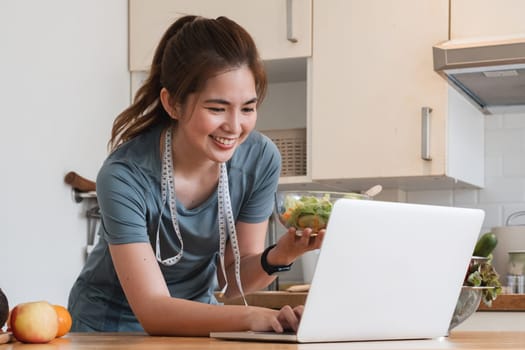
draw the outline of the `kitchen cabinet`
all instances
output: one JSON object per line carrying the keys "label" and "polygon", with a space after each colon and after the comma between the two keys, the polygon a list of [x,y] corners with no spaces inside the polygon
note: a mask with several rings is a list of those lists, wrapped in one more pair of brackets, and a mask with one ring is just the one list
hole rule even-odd
{"label": "kitchen cabinet", "polygon": [[[311,112],[308,123],[310,160],[309,168],[312,181],[348,190],[363,189],[376,183],[389,187],[408,189],[426,188],[478,187],[483,185],[483,116],[448,87],[446,81],[433,71],[432,45],[448,39],[448,0],[432,1],[406,0],[391,2],[379,0],[324,0],[313,2],[313,47],[309,87]],[[430,108],[430,129],[423,128],[422,110],[425,106]],[[423,134],[428,137],[429,160],[422,159]]]}
{"label": "kitchen cabinet", "polygon": [[451,0],[451,39],[460,39],[474,37],[501,36],[525,35],[525,22],[523,19],[523,13],[525,13],[525,2],[521,0]]}
{"label": "kitchen cabinet", "polygon": [[[414,0],[387,2],[380,0],[280,0],[245,2],[230,0],[220,2],[179,0],[130,0],[130,69],[134,72],[147,70],[153,49],[161,33],[175,17],[183,13],[194,13],[209,16],[227,15],[241,24],[253,35],[268,68],[270,86],[267,97],[260,109],[257,128],[269,134],[293,131],[294,135],[303,134],[301,142],[305,143],[303,154],[292,156],[302,158],[306,164],[304,172],[280,178],[281,188],[329,189],[351,191],[363,190],[376,184],[401,190],[482,187],[484,174],[483,153],[484,118],[482,114],[448,86],[445,80],[433,70],[432,45],[448,39],[449,27],[449,0],[424,1]],[[293,27],[299,41],[295,44],[286,39],[287,3],[293,6]],[[284,153],[283,163],[290,157]]]}
{"label": "kitchen cabinet", "polygon": [[254,38],[264,60],[286,59],[311,56],[311,22],[312,0],[276,0],[254,1],[222,0],[129,0],[129,46],[129,62],[131,71],[141,71],[148,70],[156,46],[164,32],[175,19],[186,14],[201,15],[207,17],[227,16],[242,25]]}

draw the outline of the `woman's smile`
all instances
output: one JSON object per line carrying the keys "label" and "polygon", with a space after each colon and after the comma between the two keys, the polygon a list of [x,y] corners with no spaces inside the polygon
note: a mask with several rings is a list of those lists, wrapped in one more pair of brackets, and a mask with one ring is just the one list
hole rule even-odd
{"label": "woman's smile", "polygon": [[238,138],[231,138],[216,136],[211,135],[211,138],[221,145],[222,146],[233,146]]}

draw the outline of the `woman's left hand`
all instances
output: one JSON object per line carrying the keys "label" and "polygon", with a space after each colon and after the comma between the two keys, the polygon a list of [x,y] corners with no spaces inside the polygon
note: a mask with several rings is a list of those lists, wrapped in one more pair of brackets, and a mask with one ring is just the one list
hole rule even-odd
{"label": "woman's left hand", "polygon": [[325,234],[325,229],[321,230],[314,235],[312,229],[308,228],[303,229],[300,235],[298,235],[296,229],[292,227],[288,229],[287,233],[281,237],[274,248],[270,250],[267,258],[269,263],[273,265],[287,265],[293,262],[304,253],[308,251],[320,248]]}

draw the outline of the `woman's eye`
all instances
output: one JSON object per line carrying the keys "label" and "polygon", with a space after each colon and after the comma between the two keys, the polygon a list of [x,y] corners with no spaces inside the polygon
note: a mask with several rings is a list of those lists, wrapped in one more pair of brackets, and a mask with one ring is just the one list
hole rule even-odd
{"label": "woman's eye", "polygon": [[207,107],[208,110],[212,112],[219,113],[224,111],[224,108],[216,107]]}
{"label": "woman's eye", "polygon": [[251,107],[246,107],[241,110],[245,113],[251,113],[255,111],[255,108]]}

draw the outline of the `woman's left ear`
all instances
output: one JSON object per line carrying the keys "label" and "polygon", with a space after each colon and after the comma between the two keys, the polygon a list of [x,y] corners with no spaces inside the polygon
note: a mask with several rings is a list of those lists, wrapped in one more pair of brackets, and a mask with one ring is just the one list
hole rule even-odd
{"label": "woman's left ear", "polygon": [[176,120],[178,119],[178,115],[177,110],[176,108],[172,106],[170,99],[170,95],[167,89],[166,88],[162,88],[160,94],[160,99],[163,107],[168,114],[171,118]]}

